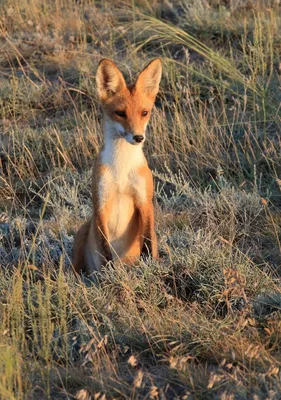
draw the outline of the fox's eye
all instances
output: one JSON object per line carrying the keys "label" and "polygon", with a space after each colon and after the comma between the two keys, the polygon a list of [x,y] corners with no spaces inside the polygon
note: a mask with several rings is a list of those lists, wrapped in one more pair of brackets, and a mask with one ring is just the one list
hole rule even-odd
{"label": "fox's eye", "polygon": [[123,111],[118,111],[114,112],[117,113],[115,114],[122,118],[125,118],[126,117],[126,113]]}
{"label": "fox's eye", "polygon": [[143,116],[141,117],[144,117],[148,115],[148,111],[143,111],[141,115]]}

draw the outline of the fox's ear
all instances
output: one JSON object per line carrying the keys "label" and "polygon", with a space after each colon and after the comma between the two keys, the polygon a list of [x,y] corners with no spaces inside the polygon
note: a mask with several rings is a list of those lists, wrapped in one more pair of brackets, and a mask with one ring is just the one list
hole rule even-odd
{"label": "fox's ear", "polygon": [[99,64],[96,75],[96,79],[98,94],[101,100],[105,100],[109,97],[123,90],[126,86],[126,84],[123,75],[114,63],[114,62],[108,59],[102,59]]}
{"label": "fox's ear", "polygon": [[156,58],[147,65],[142,71],[139,75],[136,82],[136,88],[140,90],[145,91],[149,96],[154,97],[156,96],[159,90],[159,86],[161,78],[162,72],[162,64],[161,59],[157,58]]}

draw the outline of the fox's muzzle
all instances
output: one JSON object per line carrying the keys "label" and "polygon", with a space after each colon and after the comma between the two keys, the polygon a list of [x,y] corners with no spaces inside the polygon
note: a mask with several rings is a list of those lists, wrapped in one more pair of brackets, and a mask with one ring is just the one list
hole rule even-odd
{"label": "fox's muzzle", "polygon": [[133,139],[136,143],[140,143],[144,140],[144,136],[142,135],[135,135],[134,134]]}

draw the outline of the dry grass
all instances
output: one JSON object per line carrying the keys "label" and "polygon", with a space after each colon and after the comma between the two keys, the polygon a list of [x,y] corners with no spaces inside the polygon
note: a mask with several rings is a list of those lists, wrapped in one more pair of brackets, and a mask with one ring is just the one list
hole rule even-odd
{"label": "dry grass", "polygon": [[[4,0],[0,10],[0,125],[0,313],[0,399],[108,399],[112,398],[149,399],[280,399],[281,325],[280,269],[281,265],[281,229],[280,76],[280,31],[281,15],[278,1],[190,0],[142,1]],[[79,226],[91,213],[90,180],[92,163],[102,141],[100,125],[101,114],[95,91],[95,68],[102,57],[114,58],[129,80],[153,56],[162,56],[164,63],[164,77],[149,131],[146,153],[155,175],[157,224],[161,261],[143,260],[133,267],[109,265],[94,281],[75,279],[70,268],[73,236]]]}

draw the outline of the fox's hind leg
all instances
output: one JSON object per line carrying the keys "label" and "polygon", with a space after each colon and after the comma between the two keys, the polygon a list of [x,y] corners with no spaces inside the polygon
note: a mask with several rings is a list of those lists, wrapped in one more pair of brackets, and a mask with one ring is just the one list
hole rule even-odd
{"label": "fox's hind leg", "polygon": [[75,237],[73,249],[73,267],[76,273],[80,274],[81,271],[86,272],[88,272],[88,270],[85,257],[85,248],[87,241],[89,233],[91,223],[91,219],[81,226],[77,233]]}

